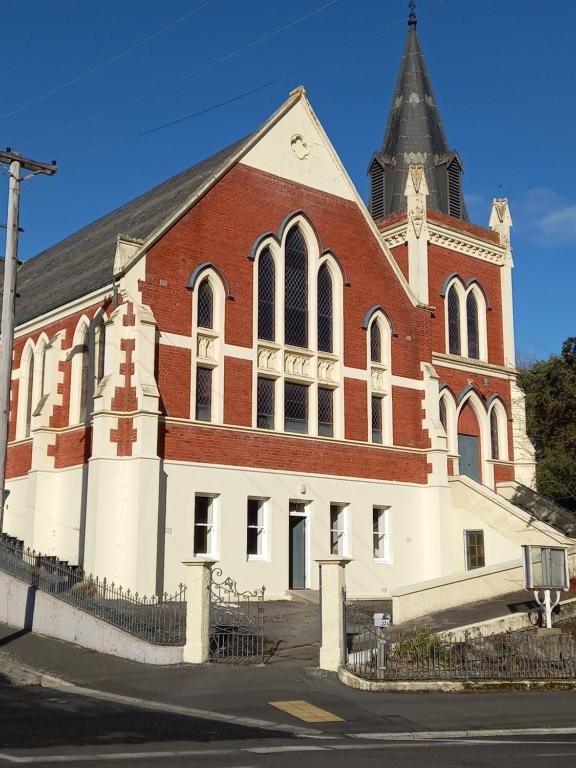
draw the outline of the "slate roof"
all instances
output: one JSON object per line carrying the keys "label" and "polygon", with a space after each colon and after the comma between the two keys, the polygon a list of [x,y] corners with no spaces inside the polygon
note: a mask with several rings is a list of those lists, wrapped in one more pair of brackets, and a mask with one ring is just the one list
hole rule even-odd
{"label": "slate roof", "polygon": [[[376,155],[385,169],[386,176],[385,215],[389,215],[406,209],[405,187],[410,163],[424,164],[429,193],[427,204],[431,209],[449,213],[446,186],[446,163],[458,155],[449,148],[416,28],[415,15],[410,16],[408,34],[390,110],[382,148]],[[462,201],[462,218],[467,219],[466,210]]]}
{"label": "slate roof", "polygon": [[111,283],[118,234],[144,240],[176,214],[210,177],[224,169],[235,154],[251,139],[251,134],[164,182],[135,199],[109,213],[53,246],[24,262],[18,271],[17,299],[15,309],[17,326],[38,316]]}

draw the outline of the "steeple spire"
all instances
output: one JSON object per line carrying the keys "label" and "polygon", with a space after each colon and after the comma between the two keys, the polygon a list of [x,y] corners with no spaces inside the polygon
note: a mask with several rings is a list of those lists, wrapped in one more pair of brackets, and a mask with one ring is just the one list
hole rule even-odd
{"label": "steeple spire", "polygon": [[410,0],[407,39],[390,110],[382,148],[373,155],[369,170],[371,181],[371,194],[370,207],[373,218],[380,218],[406,209],[405,189],[410,165],[418,164],[424,167],[429,192],[428,208],[467,220],[467,215],[460,185],[462,165],[456,152],[449,148],[431,84],[416,28],[415,0]]}
{"label": "steeple spire", "polygon": [[416,29],[417,24],[416,11],[416,5],[415,0],[409,0],[409,8],[408,25],[409,29],[411,28]]}

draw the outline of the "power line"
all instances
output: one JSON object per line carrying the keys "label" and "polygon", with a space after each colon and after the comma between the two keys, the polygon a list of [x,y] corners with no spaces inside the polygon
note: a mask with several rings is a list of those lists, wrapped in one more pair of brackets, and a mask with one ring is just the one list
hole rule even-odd
{"label": "power line", "polygon": [[[349,51],[405,23],[404,18],[345,46],[315,59],[307,64],[295,69],[234,96],[216,103],[197,111],[165,123],[153,127],[116,141],[105,143],[84,151],[62,158],[62,161],[75,160],[102,150],[120,146],[148,135],[152,134],[210,112],[241,100],[276,84],[288,78],[307,70],[336,56]],[[448,0],[440,0],[424,9],[419,13],[422,15],[448,2]]]}
{"label": "power line", "polygon": [[149,36],[103,62],[91,68],[60,85],[0,116],[0,121],[50,97],[96,72],[105,67],[119,60],[178,25],[214,2],[216,0],[207,0],[203,4]]}
{"label": "power line", "polygon": [[206,70],[249,50],[294,27],[315,15],[335,5],[340,0],[330,0],[330,1],[297,19],[256,40],[195,69],[125,102],[116,106],[92,115],[88,117],[24,142],[20,142],[20,146],[27,146],[83,125],[116,112],[133,105],[159,92],[172,87]]}

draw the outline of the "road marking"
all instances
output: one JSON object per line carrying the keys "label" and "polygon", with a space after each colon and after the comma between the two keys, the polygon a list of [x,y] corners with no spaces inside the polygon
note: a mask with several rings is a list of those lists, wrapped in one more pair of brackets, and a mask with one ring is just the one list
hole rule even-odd
{"label": "road marking", "polygon": [[207,720],[232,723],[238,725],[288,733],[300,736],[318,735],[322,732],[314,729],[293,725],[276,723],[271,721],[245,717],[149,700],[81,687],[52,679],[48,687],[63,692],[95,699],[113,702],[148,710],[161,711]]}
{"label": "road marking", "polygon": [[576,726],[568,726],[567,727],[499,729],[448,731],[392,732],[364,733],[350,733],[345,736],[356,739],[397,740],[404,741],[428,739],[439,739],[446,738],[453,739],[514,736],[576,735]]}
{"label": "road marking", "polygon": [[305,722],[312,723],[337,722],[342,722],[343,718],[303,700],[293,700],[289,701],[283,701],[269,702],[269,705]]}

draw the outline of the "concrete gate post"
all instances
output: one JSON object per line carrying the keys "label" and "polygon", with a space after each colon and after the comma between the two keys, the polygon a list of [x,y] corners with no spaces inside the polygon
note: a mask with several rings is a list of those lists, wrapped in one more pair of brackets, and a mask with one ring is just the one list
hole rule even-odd
{"label": "concrete gate post", "polygon": [[207,663],[209,658],[210,620],[210,596],[211,570],[216,561],[203,558],[197,558],[183,563],[187,568],[187,582],[186,599],[187,603],[186,616],[186,641],[183,651],[183,662],[195,664]]}
{"label": "concrete gate post", "polygon": [[336,671],[345,663],[345,613],[344,609],[345,589],[345,567],[352,560],[336,555],[332,555],[316,560],[320,567],[322,643],[320,650],[320,669]]}

